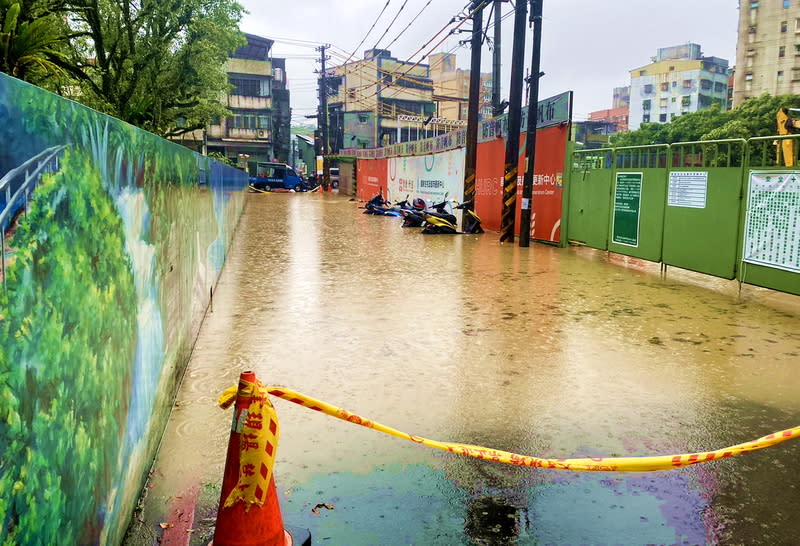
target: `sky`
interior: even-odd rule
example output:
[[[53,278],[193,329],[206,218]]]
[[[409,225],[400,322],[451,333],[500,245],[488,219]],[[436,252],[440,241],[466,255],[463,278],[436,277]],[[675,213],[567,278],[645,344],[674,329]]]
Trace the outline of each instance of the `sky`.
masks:
[[[704,55],[727,59],[730,67],[735,64],[739,0],[543,0],[541,69],[545,74],[540,81],[539,99],[569,91],[574,91],[573,120],[587,120],[589,112],[611,108],[613,88],[630,84],[630,70],[649,64],[659,48],[688,43],[700,43]],[[328,67],[341,64],[354,53],[353,59],[363,58],[363,51],[375,47],[389,49],[394,58],[416,62],[424,55],[440,52],[456,53],[458,68],[468,69],[470,61],[469,43],[460,46],[459,41],[470,40],[469,32],[450,34],[446,31],[437,35],[455,16],[466,13],[469,0],[291,0],[287,3],[259,0],[239,0],[247,11],[239,26],[244,32],[274,39],[273,56],[286,58],[294,124],[316,124],[315,120],[304,117],[315,113],[317,108],[316,73],[320,67],[317,45],[331,45]],[[504,16],[501,43],[501,95],[508,99],[512,58],[514,11],[512,2],[503,2],[500,13]],[[481,72],[490,72],[492,67],[492,44],[483,44]],[[526,24],[526,52],[523,69],[529,71],[532,48],[532,29]],[[488,6],[484,11],[483,24],[493,23]],[[468,21],[459,28],[470,30],[472,22]],[[492,38],[494,28],[490,26],[487,35]]]

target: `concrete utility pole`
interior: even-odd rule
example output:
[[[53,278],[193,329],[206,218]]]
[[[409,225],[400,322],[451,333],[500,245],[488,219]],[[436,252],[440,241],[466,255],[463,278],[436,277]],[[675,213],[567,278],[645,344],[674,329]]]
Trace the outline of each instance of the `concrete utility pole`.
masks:
[[[531,21],[533,25],[533,49],[530,74],[530,92],[528,104],[528,121],[526,143],[526,151],[527,165],[523,182],[523,194],[522,199],[520,237],[519,246],[524,247],[529,247],[531,220],[532,194],[535,160],[536,135],[538,118],[538,93],[540,73],[542,18],[543,0],[531,0]]]
[[[473,0],[471,5],[472,17],[471,58],[467,129],[467,141],[465,163],[463,197],[464,203],[470,203],[468,208],[474,210],[475,185],[477,157],[477,142],[479,107],[481,59],[482,27],[482,14],[485,4],[485,0]],[[468,213],[465,209],[463,218],[467,217]]]
[[[320,113],[318,122],[321,132],[321,154],[323,158],[323,172],[321,182],[323,190],[327,191],[329,182],[329,162],[328,155],[329,151],[328,116],[327,100],[328,92],[326,68],[326,60],[330,59],[325,54],[326,50],[331,45],[325,44],[316,48],[320,53],[321,70],[320,72],[319,89]]]
[[[517,0],[515,10],[514,35],[512,54],[511,81],[509,99],[508,130],[506,145],[505,164],[503,185],[503,205],[501,221],[500,242],[514,241],[518,167],[519,155],[519,141],[521,118],[521,109],[525,36],[525,20],[527,13],[527,2],[523,0]]]
[[[500,96],[501,90],[500,80],[501,76],[501,5],[504,0],[494,0],[494,26],[493,49],[492,98],[493,116],[499,115],[499,109],[501,100]]]

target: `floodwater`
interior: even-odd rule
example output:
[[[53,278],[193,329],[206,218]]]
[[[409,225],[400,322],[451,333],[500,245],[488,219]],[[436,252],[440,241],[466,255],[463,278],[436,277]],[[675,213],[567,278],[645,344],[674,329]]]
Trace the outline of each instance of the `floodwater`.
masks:
[[[580,248],[562,249],[533,243],[529,249],[498,242],[498,235],[427,236],[401,228],[399,218],[367,216],[344,196],[322,194],[252,194],[178,396],[140,514],[127,543],[146,543],[162,532],[159,523],[186,519],[192,544],[207,544],[218,498],[232,411],[216,408],[216,398],[248,368],[265,384],[282,385],[402,431],[432,439],[475,444],[538,457],[667,455],[722,448],[800,425],[800,298],[676,270],[662,276],[657,265]],[[659,473],[586,473],[513,467],[430,449],[275,399],[282,430],[275,472],[285,524],[310,529],[314,544],[791,544],[800,536],[800,485],[796,479],[800,442],[795,441],[725,460]]]

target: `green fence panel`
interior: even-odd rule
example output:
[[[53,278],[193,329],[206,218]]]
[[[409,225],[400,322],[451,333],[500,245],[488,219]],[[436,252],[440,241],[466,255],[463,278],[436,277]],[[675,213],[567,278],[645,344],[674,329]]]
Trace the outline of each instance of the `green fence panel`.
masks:
[[[743,175],[742,168],[746,147],[745,139],[681,143],[670,146],[671,169],[668,174],[666,206],[665,210],[662,260],[665,264],[729,279],[735,278],[736,270],[738,237],[740,225],[741,196]]]
[[[580,243],[596,249],[608,250],[608,228],[610,216],[610,198],[613,170],[612,166],[613,150],[609,149],[582,150],[573,154],[573,162],[569,182],[568,224],[567,241]]]
[[[610,199],[610,220],[608,228],[608,250],[621,254],[657,262],[661,260],[661,255],[668,156],[669,147],[665,145],[654,145],[623,148],[616,148],[614,158],[614,169]]]
[[[740,229],[739,252],[740,265],[737,278],[742,282],[794,294],[800,295],[800,169],[797,165],[797,154],[800,143],[796,135],[785,137],[759,137],[748,140],[748,160],[746,164],[747,175],[745,180]],[[776,164],[781,158],[778,149],[783,149],[784,140],[794,140],[794,151],[784,150],[792,155],[795,166],[789,167]]]

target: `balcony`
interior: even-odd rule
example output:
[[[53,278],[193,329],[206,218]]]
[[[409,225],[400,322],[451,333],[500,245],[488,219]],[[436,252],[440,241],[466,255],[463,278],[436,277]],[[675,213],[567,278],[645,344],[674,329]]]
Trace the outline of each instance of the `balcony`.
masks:
[[[262,97],[238,95],[228,95],[228,107],[234,109],[268,110],[272,108],[272,97]]]

